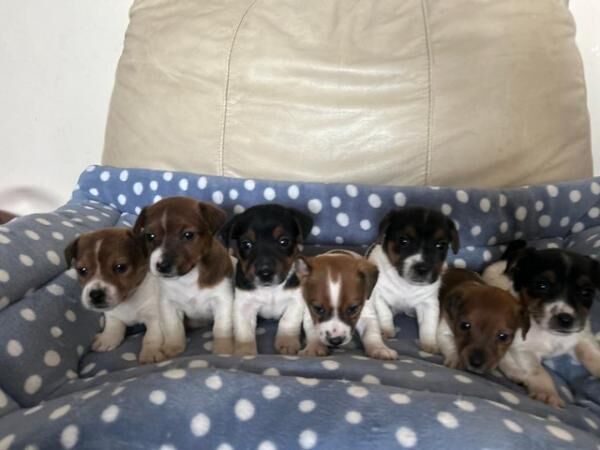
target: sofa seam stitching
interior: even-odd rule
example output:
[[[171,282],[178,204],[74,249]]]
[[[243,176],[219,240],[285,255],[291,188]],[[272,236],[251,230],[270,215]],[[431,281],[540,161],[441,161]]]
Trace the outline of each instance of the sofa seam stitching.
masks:
[[[242,15],[237,25],[234,30],[227,57],[226,70],[225,84],[223,98],[223,116],[221,128],[221,134],[219,154],[219,175],[224,177],[224,146],[226,127],[228,108],[228,102],[230,79],[231,63],[233,51],[237,38],[238,33],[247,15],[252,8],[259,0],[255,0],[250,3]]]
[[[430,37],[430,33],[428,19],[428,12],[426,4],[426,0],[421,0],[421,6],[423,19],[425,44],[427,55],[427,78],[428,87],[427,91],[428,99],[427,137],[426,149],[425,172],[424,184],[428,186],[430,179],[431,162],[432,152],[432,139],[433,117],[433,92],[432,85],[433,81],[432,66],[432,53]]]

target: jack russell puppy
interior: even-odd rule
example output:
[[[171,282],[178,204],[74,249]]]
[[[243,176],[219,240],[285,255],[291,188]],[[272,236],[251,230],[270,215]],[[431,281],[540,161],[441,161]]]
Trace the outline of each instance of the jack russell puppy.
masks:
[[[509,378],[526,386],[531,397],[557,407],[564,406],[551,377],[541,363],[542,359],[555,357],[572,352],[593,376],[600,377],[600,348],[591,331],[589,313],[600,286],[600,264],[590,257],[559,249],[538,250],[524,247],[524,243],[517,242],[510,245],[501,260],[493,264],[484,271],[483,279],[500,286],[509,286],[511,292],[516,295],[527,305],[532,325],[525,340],[517,336],[499,366],[500,370]]]
[[[150,272],[158,278],[161,292],[161,319],[164,336],[163,352],[170,358],[185,351],[186,343],[184,319],[199,320],[213,319],[213,354],[231,354],[233,350],[232,319],[233,289],[232,284],[233,264],[227,250],[214,235],[226,221],[226,213],[213,205],[186,197],[171,197],[162,200],[142,210],[132,230],[144,238],[150,253]]]
[[[384,360],[397,359],[398,355],[396,351],[385,346],[374,306],[369,298],[378,278],[378,270],[376,266],[354,252],[342,250],[335,250],[313,257],[300,256],[296,263],[296,272],[300,278],[303,296],[307,306],[305,310],[303,325],[306,336],[306,346],[300,353],[304,356],[324,356],[330,353],[328,348],[342,346],[350,342],[356,329],[362,341],[367,356]]]
[[[394,315],[399,312],[416,315],[418,321],[420,346],[422,350],[431,353],[438,353],[436,334],[439,321],[439,306],[438,293],[440,286],[440,276],[446,267],[445,263],[449,247],[457,254],[459,247],[459,236],[453,221],[439,212],[419,207],[391,210],[379,224],[379,238],[368,254],[368,259],[379,268],[379,277],[372,294],[372,298],[384,337],[390,338],[395,336]]]
[[[525,339],[530,323],[527,308],[522,306],[518,299],[503,289],[485,284],[483,280],[477,273],[463,269],[449,269],[443,274],[440,292],[440,303],[441,315],[437,335],[438,344],[445,359],[444,364],[449,367],[480,373],[490,372],[495,369],[509,348],[518,332],[521,338]]]
[[[252,207],[231,219],[222,230],[222,237],[237,259],[235,275],[235,296],[233,314],[236,355],[253,355],[257,353],[256,338],[256,328],[257,316],[269,319],[279,320],[275,341],[275,351],[284,354],[296,354],[300,348],[300,338],[304,305],[299,286],[299,281],[294,271],[293,264],[301,249],[302,243],[312,227],[312,218],[302,212],[276,204],[265,204]]]
[[[65,258],[68,264],[75,267],[82,287],[81,301],[84,307],[93,311],[104,313],[105,322],[103,331],[95,336],[91,349],[98,352],[110,351],[119,346],[125,337],[126,327],[142,323],[147,327],[138,359],[140,363],[160,362],[166,358],[161,350],[163,339],[159,317],[159,289],[157,281],[148,271],[148,257],[145,246],[130,230],[119,228],[110,228],[83,234],[68,245],[65,251]]]

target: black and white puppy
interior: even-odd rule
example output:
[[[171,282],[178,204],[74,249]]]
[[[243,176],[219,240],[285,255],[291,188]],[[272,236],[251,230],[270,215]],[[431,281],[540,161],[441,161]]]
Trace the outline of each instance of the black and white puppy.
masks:
[[[436,334],[439,318],[439,308],[438,293],[440,286],[440,276],[447,265],[445,263],[449,247],[457,254],[459,246],[459,236],[453,221],[440,212],[420,207],[391,210],[379,224],[379,236],[377,244],[373,247],[367,258],[379,268],[379,277],[372,295],[383,335],[389,338],[395,335],[393,316],[399,312],[416,314],[419,326],[420,347],[426,352],[438,353]]]
[[[508,286],[511,292],[519,296],[529,311],[531,326],[526,339],[517,336],[499,366],[502,372],[511,379],[526,386],[531,397],[555,406],[564,406],[551,377],[541,364],[542,359],[555,357],[572,352],[593,376],[600,377],[600,348],[590,329],[589,313],[600,286],[600,264],[590,257],[559,249],[538,250],[524,247],[524,242],[518,241],[511,244],[501,260],[488,267],[483,274],[484,280],[499,287]]]
[[[235,342],[235,353],[241,355],[252,355],[257,353],[256,340],[256,327],[257,317],[279,320],[275,343],[276,351],[285,354],[296,354],[300,349],[300,338],[304,307],[304,303],[298,278],[294,271],[294,261],[301,251],[302,243],[312,228],[312,218],[302,212],[275,204],[256,205],[236,216],[227,223],[221,232],[222,237],[237,259],[235,274],[235,294],[233,310],[233,323]]]

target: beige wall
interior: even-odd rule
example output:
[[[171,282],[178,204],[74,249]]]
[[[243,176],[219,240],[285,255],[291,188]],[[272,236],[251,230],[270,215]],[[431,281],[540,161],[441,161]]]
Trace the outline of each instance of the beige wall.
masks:
[[[0,164],[3,169],[0,178],[0,207],[23,213],[51,209],[67,200],[79,174],[86,165],[99,162],[103,141],[105,120],[117,61],[121,51],[128,10],[132,0],[22,0],[0,2],[0,119]],[[600,175],[600,2],[596,0],[570,0],[578,25],[578,43],[582,52],[588,85],[588,101],[592,119],[595,172]]]

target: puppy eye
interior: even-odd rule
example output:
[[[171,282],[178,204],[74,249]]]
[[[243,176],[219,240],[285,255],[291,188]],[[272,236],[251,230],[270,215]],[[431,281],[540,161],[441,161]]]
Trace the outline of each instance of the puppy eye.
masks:
[[[448,249],[448,242],[444,241],[438,241],[435,245],[436,249],[441,250],[439,251],[444,251]]]
[[[586,299],[589,299],[593,297],[595,293],[595,292],[593,289],[589,288],[583,288],[578,291],[579,296],[580,296]]]
[[[79,275],[83,277],[87,275],[88,271],[89,270],[85,267],[80,267],[76,269]]]
[[[502,342],[506,342],[509,340],[510,336],[509,334],[501,332],[497,335],[497,339]]]
[[[145,237],[147,242],[153,242],[155,239],[155,234],[151,233],[146,233]]]
[[[398,239],[398,245],[401,247],[405,247],[409,245],[410,244],[410,240],[406,237],[403,236]]]
[[[466,331],[470,330],[471,326],[471,323],[467,321],[462,321],[460,324],[460,326],[461,330]]]
[[[187,231],[182,234],[182,239],[190,241],[194,239],[195,235],[195,233],[191,231]]]
[[[279,245],[283,248],[287,248],[289,247],[291,242],[290,239],[286,238],[281,238],[279,241]]]
[[[356,314],[357,313],[359,309],[359,305],[351,305],[346,309],[346,313],[348,316],[352,316]]]
[[[244,240],[240,242],[240,248],[243,250],[248,251],[252,249],[253,245],[252,241]]]
[[[321,317],[322,316],[325,314],[325,310],[322,306],[314,304],[311,304],[311,307],[315,313],[316,314]]]
[[[546,291],[550,288],[550,286],[548,282],[544,280],[540,280],[535,283],[535,289],[539,291],[545,292]]]
[[[124,273],[127,269],[127,265],[123,264],[116,264],[113,268],[113,270],[115,273],[120,274]]]

